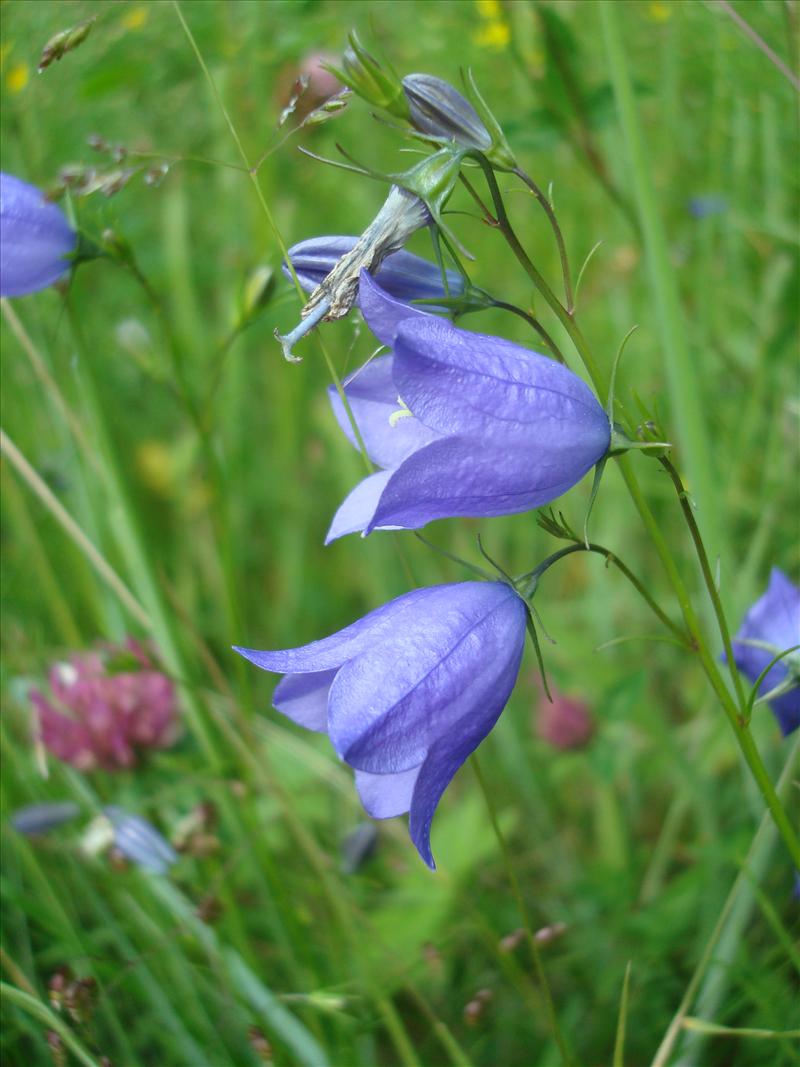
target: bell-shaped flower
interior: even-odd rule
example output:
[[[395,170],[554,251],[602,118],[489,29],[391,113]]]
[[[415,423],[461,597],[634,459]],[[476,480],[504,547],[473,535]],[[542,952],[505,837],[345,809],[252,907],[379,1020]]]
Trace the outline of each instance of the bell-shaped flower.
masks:
[[[29,294],[50,286],[71,267],[68,258],[77,248],[77,237],[60,208],[47,200],[39,189],[9,174],[0,173],[0,297],[14,297]]]
[[[773,659],[781,653],[800,644],[800,589],[779,568],[773,568],[767,590],[749,609],[733,642],[733,654],[738,669],[754,684]],[[800,727],[800,650],[795,650],[772,665],[759,685],[758,695],[767,699],[785,736]]]
[[[446,270],[447,287],[443,281],[441,271],[437,265],[402,249],[387,256],[374,274],[376,280],[384,291],[397,300],[408,303],[420,300],[436,300],[460,296],[464,290],[463,276],[452,270]],[[291,262],[301,286],[309,294],[327,277],[342,257],[351,252],[359,240],[358,236],[321,236],[299,242],[288,250]],[[282,271],[286,277],[292,279],[288,268],[285,264]],[[425,305],[432,311],[433,305]]]
[[[439,800],[458,769],[492,729],[510,696],[518,674],[526,630],[526,606],[511,586],[498,582],[469,582],[418,589],[399,597],[329,637],[295,649],[271,652],[240,648],[235,649],[261,669],[285,674],[274,692],[274,707],[299,725],[328,734],[339,757],[355,770],[356,785],[364,808],[373,818],[388,818],[410,812],[410,836],[424,861],[434,868],[430,844],[430,825]]]
[[[366,273],[361,276],[361,309],[372,331],[394,354],[371,360],[346,382],[344,390],[370,459],[381,469],[358,484],[336,512],[325,543],[357,530],[366,534],[377,528],[418,528],[436,519],[455,516],[478,517],[522,512],[548,504],[576,484],[608,451],[610,440],[609,418],[587,385],[562,364],[505,340],[466,331],[390,298]],[[339,396],[330,389],[331,405],[344,433],[356,444],[350,421]]]

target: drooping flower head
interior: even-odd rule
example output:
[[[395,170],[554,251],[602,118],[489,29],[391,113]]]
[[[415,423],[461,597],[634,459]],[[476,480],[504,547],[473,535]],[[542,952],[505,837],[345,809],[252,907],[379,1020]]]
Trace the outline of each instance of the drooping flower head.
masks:
[[[375,279],[383,290],[396,300],[407,303],[422,300],[434,300],[460,296],[465,288],[463,278],[456,271],[446,270],[446,288],[439,267],[431,262],[404,250],[388,255],[374,274]],[[312,292],[324,280],[341,258],[351,252],[359,240],[357,236],[321,236],[299,242],[288,250],[291,262],[301,285],[306,292]],[[285,264],[282,271],[286,277],[292,278]],[[431,311],[436,305],[426,305]]]
[[[773,568],[767,590],[749,609],[733,642],[734,659],[739,669],[753,684],[777,654],[800,644],[800,589],[779,568]],[[764,696],[776,690],[780,690],[769,702],[785,737],[800,726],[800,651],[796,651],[773,665],[759,686],[759,696]]]
[[[436,519],[455,516],[491,516],[525,511],[545,505],[572,488],[607,452],[611,438],[608,417],[585,382],[559,363],[503,339],[465,331],[389,297],[371,277],[362,274],[360,304],[371,331],[392,349],[392,355],[371,360],[345,383],[345,393],[371,460],[382,469],[363,480],[340,505],[327,535],[327,542],[357,530],[366,534],[377,528],[418,528]],[[351,424],[338,395],[330,389],[330,401],[343,431],[355,445]]]
[[[394,185],[377,215],[351,248],[336,261],[328,273],[312,291],[308,301],[301,311],[302,322],[286,335],[275,334],[282,344],[285,357],[291,361],[296,359],[292,354],[292,346],[320,322],[334,320],[345,316],[351,309],[358,295],[359,279],[362,272],[376,272],[388,256],[399,251],[416,231],[430,222],[430,214],[423,201],[408,190]]]
[[[235,649],[261,669],[286,674],[274,692],[274,707],[303,727],[328,734],[339,757],[356,771],[356,785],[364,808],[373,818],[388,818],[410,812],[410,835],[423,860],[433,868],[429,829],[437,803],[457,770],[493,728],[509,697],[518,674],[526,630],[526,607],[512,587],[500,582],[469,582],[418,589],[397,598],[332,636],[295,649],[274,652],[240,648]]]
[[[49,675],[51,694],[49,698],[35,690],[30,695],[37,714],[40,737],[46,748],[56,757],[82,771],[100,768],[111,771],[135,766],[140,750],[168,747],[176,738],[176,703],[174,687],[169,678],[155,667],[150,657],[137,642],[130,638],[123,647],[99,650],[73,656],[69,662],[55,664]]]
[[[60,278],[70,267],[67,257],[76,250],[77,237],[60,208],[47,200],[39,189],[9,174],[0,173],[0,297],[14,297],[29,294],[50,286]]]

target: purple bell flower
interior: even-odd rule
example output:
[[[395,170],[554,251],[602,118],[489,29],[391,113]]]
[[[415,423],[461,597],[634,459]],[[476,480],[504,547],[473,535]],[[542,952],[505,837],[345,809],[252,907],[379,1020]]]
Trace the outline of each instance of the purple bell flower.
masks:
[[[299,725],[328,734],[339,757],[355,770],[356,785],[364,808],[372,818],[389,818],[410,812],[409,835],[423,860],[434,868],[429,832],[437,803],[458,769],[490,732],[508,700],[519,671],[526,629],[525,603],[508,584],[496,582],[467,582],[419,589],[400,596],[329,637],[295,649],[274,652],[235,648],[239,653],[263,669],[286,674],[274,691],[274,707]]]
[[[66,257],[76,250],[77,237],[60,208],[46,200],[39,189],[9,174],[0,173],[0,297],[13,297],[25,295],[50,286],[69,270],[70,264]]]
[[[800,643],[800,589],[779,568],[772,568],[768,589],[749,609],[733,642],[733,655],[738,668],[753,684],[775,655]],[[768,700],[785,737],[800,726],[800,682],[798,666],[800,651],[796,651],[773,665],[759,686],[759,696],[764,696],[779,688],[784,690]],[[794,688],[789,688],[794,678]]]
[[[384,291],[397,300],[408,303],[418,300],[432,300],[461,295],[464,289],[463,278],[456,271],[446,270],[447,292],[442,281],[441,271],[437,265],[402,249],[386,257],[374,276]],[[301,241],[288,250],[290,258],[303,290],[310,293],[323,281],[341,258],[353,249],[360,238],[356,236],[322,236]],[[282,269],[285,276],[291,280],[290,270],[285,264]]]
[[[148,821],[117,806],[103,807],[103,813],[112,825],[114,833],[113,844],[124,857],[143,869],[162,875],[167,873],[169,869],[178,859],[177,853],[165,839]]]
[[[465,331],[389,297],[366,272],[360,282],[362,311],[372,332],[394,353],[368,362],[345,383],[345,392],[371,461],[381,468],[358,484],[336,512],[325,543],[357,530],[367,534],[377,528],[418,528],[436,519],[455,516],[476,517],[524,512],[550,503],[577,483],[609,450],[610,420],[587,385],[561,364],[506,340]],[[331,405],[344,433],[356,444],[348,416],[337,393],[330,389]]]

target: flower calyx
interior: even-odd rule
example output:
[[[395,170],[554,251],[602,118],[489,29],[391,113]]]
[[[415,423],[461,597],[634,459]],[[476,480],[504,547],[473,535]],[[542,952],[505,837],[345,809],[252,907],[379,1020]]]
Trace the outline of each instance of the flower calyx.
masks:
[[[673,447],[671,443],[654,439],[653,432],[655,428],[651,422],[636,429],[639,439],[635,440],[631,438],[619,423],[613,421],[612,426],[611,440],[608,456],[618,456],[633,450],[646,452],[656,458],[660,458],[667,455]]]

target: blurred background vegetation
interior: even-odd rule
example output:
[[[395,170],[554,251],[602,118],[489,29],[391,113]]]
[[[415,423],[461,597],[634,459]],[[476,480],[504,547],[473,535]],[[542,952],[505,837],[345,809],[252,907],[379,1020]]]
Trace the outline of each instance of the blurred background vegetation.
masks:
[[[468,576],[405,534],[322,543],[333,510],[361,474],[360,461],[336,427],[325,396],[330,377],[316,339],[302,344],[303,365],[287,365],[272,334],[296,323],[300,302],[279,273],[280,249],[173,3],[2,3],[2,169],[49,189],[67,165],[135,171],[117,194],[71,198],[76,223],[98,241],[111,229],[163,304],[172,332],[132,270],[102,259],[78,269],[66,301],[55,289],[16,301],[2,318],[3,429],[144,607],[133,617],[16,470],[3,463],[3,978],[12,986],[1,1043],[9,1064],[50,1064],[65,1040],[67,1062],[176,1065],[543,1065],[560,1062],[523,945],[513,935],[521,924],[490,822],[469,767],[450,786],[434,822],[435,875],[419,862],[400,819],[379,825],[375,854],[356,865],[342,845],[364,820],[347,769],[336,763],[325,738],[304,733],[269,709],[273,680],[234,658],[230,644],[280,648],[321,637],[410,587]],[[575,273],[599,241],[580,286],[579,322],[607,369],[627,329],[638,323],[619,376],[620,396],[656,409],[673,440],[680,417],[669,389],[670,345],[686,344],[709,449],[702,505],[715,522],[722,591],[734,627],[775,564],[798,577],[797,177],[796,96],[788,80],[718,2],[628,2],[616,8],[679,311],[680,339],[658,327],[658,279],[648,272],[642,234],[646,227],[615,102],[612,65],[597,3],[185,1],[180,7],[251,164],[285,244],[323,233],[360,233],[382,204],[385,187],[303,157],[298,146],[332,158],[338,142],[376,170],[403,169],[402,139],[356,100],[334,121],[286,137],[297,117],[276,128],[298,73],[318,54],[340,55],[351,27],[402,74],[424,70],[459,84],[459,66],[469,65],[529,173],[552,193]],[[559,1022],[577,1064],[610,1063],[622,1029],[618,1063],[649,1064],[694,975],[696,993],[685,1012],[725,1028],[781,1031],[798,1022],[798,910],[790,861],[767,833],[753,843],[764,809],[739,761],[730,731],[695,662],[677,647],[631,639],[654,633],[645,605],[598,559],[576,555],[547,575],[536,601],[554,643],[544,650],[555,686],[589,706],[595,733],[580,750],[558,751],[536,732],[540,698],[532,654],[505,715],[482,749],[483,763],[535,925],[565,924],[542,948]],[[151,639],[180,688],[185,727],[179,742],[130,772],[81,774],[36,751],[28,691],[60,657],[129,634]],[[168,838],[198,805],[214,806],[213,841],[160,877],[79,851],[87,817],[106,802],[146,817]],[[476,533],[509,572],[528,571],[556,546],[529,515],[485,522],[438,522],[428,536],[466,559],[477,560]],[[623,557],[672,612],[657,560],[612,468],[593,514],[593,536]],[[668,1063],[795,1065],[800,1053],[791,1040],[702,1033],[678,1032]],[[497,234],[463,213],[449,220],[475,258],[473,280],[509,301],[530,307],[531,288]],[[769,0],[732,7],[790,68],[797,61],[797,3]],[[521,239],[543,273],[556,282],[559,265],[545,218],[528,195],[506,177],[500,180]],[[689,583],[700,587],[671,487],[651,459],[636,468]],[[8,814],[28,803],[69,799],[82,804],[85,821],[33,841],[8,829]],[[355,315],[323,329],[338,374],[360,364],[375,344]],[[91,1005],[75,1019],[47,1008],[47,983],[61,966],[96,982]],[[87,42],[37,76],[39,53],[53,33],[94,17]],[[756,739],[775,778],[792,752],[764,707],[754,721]],[[268,304],[240,330],[248,278],[263,265],[277,272]],[[532,344],[523,322],[489,311],[464,325]],[[588,479],[560,505],[579,528],[590,489]],[[702,954],[723,912],[712,964]],[[457,191],[449,208],[470,213],[470,200]],[[430,256],[423,233],[409,247]]]

